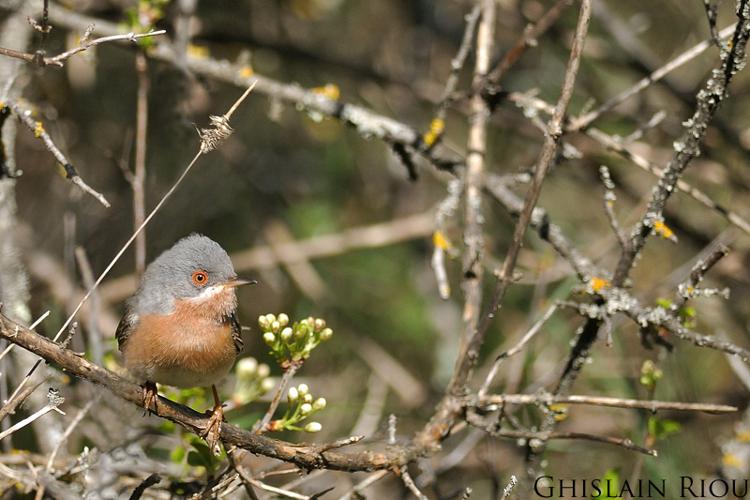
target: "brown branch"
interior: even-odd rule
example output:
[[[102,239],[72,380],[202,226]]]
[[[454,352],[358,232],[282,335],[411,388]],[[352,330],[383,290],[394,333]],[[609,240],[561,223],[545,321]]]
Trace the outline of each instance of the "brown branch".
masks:
[[[524,29],[523,33],[515,43],[513,47],[507,51],[503,57],[493,70],[488,74],[484,85],[491,91],[495,91],[499,90],[499,86],[502,79],[507,72],[520,58],[528,47],[535,45],[538,38],[550,29],[559,18],[565,9],[574,2],[571,0],[558,0],[544,15],[543,14],[535,24],[530,24]]]
[[[631,409],[642,409],[654,412],[662,410],[687,411],[714,413],[730,413],[737,412],[738,408],[732,406],[717,404],[676,402],[619,398],[598,396],[576,395],[561,396],[548,394],[512,394],[490,395],[480,398],[478,402],[478,406],[485,408],[489,405],[501,406],[505,404],[542,404],[546,405],[559,404],[571,404],[600,406]]]
[[[481,310],[484,245],[484,237],[482,231],[482,194],[484,183],[487,148],[487,129],[490,112],[488,104],[479,92],[472,96],[470,105],[469,130],[467,144],[466,168],[464,174],[465,206],[464,226],[463,275],[464,304],[463,311],[464,324],[459,346],[459,363],[467,356],[470,341],[479,321]],[[496,18],[496,2],[492,0],[480,0],[481,19],[478,29],[476,44],[476,57],[473,81],[474,86],[480,85],[489,70],[493,49]],[[450,392],[464,389],[458,384],[451,384]]]
[[[84,51],[94,46],[104,43],[120,41],[129,41],[135,43],[138,39],[166,34],[166,30],[158,30],[147,33],[137,34],[132,32],[128,33],[102,37],[93,40],[85,41],[79,46],[55,56],[51,57],[45,57],[42,52],[28,53],[0,47],[0,55],[22,60],[26,62],[35,64],[41,67],[50,66],[62,67],[67,59],[76,54]],[[89,29],[87,26],[87,32],[90,33]]]
[[[414,449],[396,445],[389,446],[382,451],[343,452],[331,449],[331,445],[319,444],[296,444],[269,438],[240,428],[226,422],[221,429],[221,440],[228,446],[235,446],[257,454],[292,463],[304,469],[322,468],[349,471],[369,471],[402,466],[415,459],[418,455]],[[142,388],[135,384],[79,356],[73,352],[17,324],[0,313],[0,336],[55,364],[70,374],[105,387],[118,397],[143,408]],[[164,398],[160,397],[156,415],[174,422],[199,436],[208,425],[208,417],[189,408]]]

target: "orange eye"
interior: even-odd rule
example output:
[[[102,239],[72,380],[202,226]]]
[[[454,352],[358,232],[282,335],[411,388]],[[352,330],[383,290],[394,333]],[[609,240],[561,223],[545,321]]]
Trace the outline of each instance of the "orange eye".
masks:
[[[201,287],[206,285],[208,281],[208,275],[206,271],[200,270],[196,270],[198,271],[193,272],[192,277],[193,282],[195,286]]]

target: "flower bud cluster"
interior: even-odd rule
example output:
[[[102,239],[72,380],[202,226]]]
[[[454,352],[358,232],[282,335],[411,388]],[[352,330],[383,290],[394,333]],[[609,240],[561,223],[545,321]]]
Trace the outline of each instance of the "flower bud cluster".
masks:
[[[322,428],[321,424],[315,421],[308,422],[304,425],[301,424],[311,416],[325,408],[327,404],[326,399],[321,397],[314,398],[306,384],[302,383],[295,387],[291,387],[287,393],[287,399],[288,407],[286,412],[282,418],[271,423],[270,428],[275,431],[286,430],[291,430],[304,431],[312,433],[320,431]]]
[[[288,315],[281,312],[278,316],[271,314],[261,315],[258,319],[258,323],[263,332],[263,340],[271,349],[270,353],[284,369],[293,363],[300,363],[309,357],[311,352],[319,343],[330,339],[333,334],[332,329],[327,327],[324,319],[309,317],[298,322],[291,324]]]

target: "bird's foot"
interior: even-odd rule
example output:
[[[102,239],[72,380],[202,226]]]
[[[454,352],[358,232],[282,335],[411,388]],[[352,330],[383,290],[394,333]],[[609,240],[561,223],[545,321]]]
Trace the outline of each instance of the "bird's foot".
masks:
[[[205,439],[210,449],[215,455],[219,455],[221,450],[219,445],[221,434],[221,425],[224,420],[224,413],[223,406],[218,394],[216,387],[212,384],[212,391],[214,399],[214,406],[213,410],[209,410],[205,413],[210,416],[207,425],[201,437]]]
[[[158,392],[156,384],[153,382],[148,381],[142,385],[143,393],[143,405],[145,409],[144,416],[151,414],[156,414],[157,410]]]
[[[221,425],[224,420],[224,415],[223,406],[220,404],[205,413],[209,416],[209,419],[205,429],[201,435],[202,439],[203,437],[212,451],[215,455],[220,455],[220,447],[219,447],[221,431]]]

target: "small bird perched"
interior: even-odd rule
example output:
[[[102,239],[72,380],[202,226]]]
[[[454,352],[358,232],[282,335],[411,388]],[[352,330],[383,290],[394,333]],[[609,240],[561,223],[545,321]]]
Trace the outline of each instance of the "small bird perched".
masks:
[[[151,263],[144,272],[139,289],[126,303],[126,311],[116,330],[116,336],[127,370],[143,384],[144,407],[157,413],[157,383],[181,387],[212,386],[215,404],[204,436],[213,450],[218,441],[223,412],[215,384],[228,373],[243,346],[240,326],[236,316],[237,300],[235,287],[256,282],[238,278],[227,252],[216,242],[205,236],[194,234],[180,240]]]

